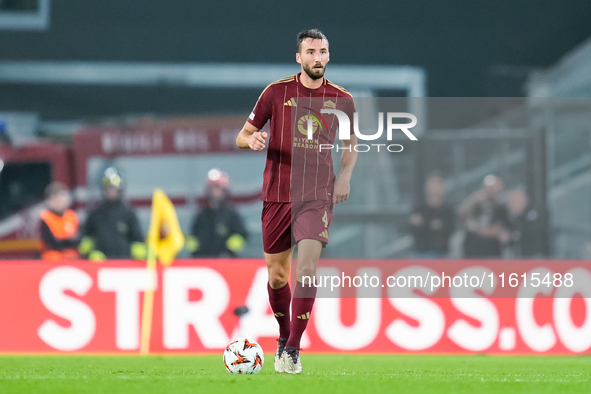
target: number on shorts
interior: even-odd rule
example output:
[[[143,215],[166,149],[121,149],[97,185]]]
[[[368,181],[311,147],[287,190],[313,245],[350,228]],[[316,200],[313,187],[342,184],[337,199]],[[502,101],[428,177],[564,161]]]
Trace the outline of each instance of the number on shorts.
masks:
[[[325,211],[323,216],[322,219],[323,223],[324,223],[326,229],[328,226],[328,222],[327,211]]]

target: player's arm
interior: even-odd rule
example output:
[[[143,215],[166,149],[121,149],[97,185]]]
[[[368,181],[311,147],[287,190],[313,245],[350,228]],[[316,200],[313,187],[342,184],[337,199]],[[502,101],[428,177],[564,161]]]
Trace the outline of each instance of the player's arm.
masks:
[[[258,131],[271,119],[273,106],[272,93],[273,89],[270,84],[260,95],[254,108],[237,137],[236,142],[237,146],[242,149],[251,149],[257,151],[263,150],[266,146],[267,133]]]
[[[343,148],[341,158],[341,170],[335,182],[333,194],[333,203],[338,204],[348,199],[350,192],[350,182],[353,170],[357,160],[358,152],[352,147],[356,146],[357,138],[355,134],[352,134],[349,140],[341,140]]]
[[[256,151],[261,150],[265,148],[265,141],[267,137],[267,132],[259,132],[259,129],[247,121],[238,135],[236,141],[237,146],[242,149],[247,149],[249,148]]]

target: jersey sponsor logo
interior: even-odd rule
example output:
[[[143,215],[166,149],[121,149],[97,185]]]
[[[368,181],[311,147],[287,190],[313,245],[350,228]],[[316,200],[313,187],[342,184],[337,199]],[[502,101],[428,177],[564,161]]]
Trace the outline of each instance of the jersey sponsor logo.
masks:
[[[301,148],[318,150],[319,146],[319,140],[317,139],[310,140],[305,137],[294,137],[293,140],[293,147],[296,148]]]
[[[313,109],[308,107],[304,107],[304,109],[306,109],[310,111],[307,115],[311,116],[318,124],[323,129],[322,125],[324,124],[324,127],[328,130],[327,122],[326,121],[322,115],[317,111]],[[319,121],[322,120],[322,123]]]
[[[251,112],[250,116],[249,117],[250,120],[254,120],[255,116],[254,112]]]
[[[326,121],[322,115],[319,112],[308,107],[302,107],[305,109],[310,111],[299,118],[298,123],[298,130],[304,135],[311,139],[314,133],[320,128],[320,130],[328,129]]]
[[[308,123],[309,119],[311,122],[312,134],[313,134],[317,131],[319,124],[315,118],[307,114],[306,114],[301,117],[300,118],[297,123],[298,131],[307,137],[308,133],[308,127],[309,129]]]
[[[297,104],[295,98],[291,98],[291,99],[284,103],[284,106],[297,106]]]

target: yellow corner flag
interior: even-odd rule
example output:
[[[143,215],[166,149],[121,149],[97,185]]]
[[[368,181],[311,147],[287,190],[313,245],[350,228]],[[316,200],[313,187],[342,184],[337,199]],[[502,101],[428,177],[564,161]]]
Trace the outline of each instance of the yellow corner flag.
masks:
[[[151,277],[156,278],[156,259],[158,258],[163,266],[170,266],[176,255],[184,247],[184,237],[180,227],[174,206],[170,200],[162,190],[156,189],[153,194],[151,215],[149,231],[147,237],[148,254],[147,265],[147,270]],[[144,294],[141,327],[141,333],[140,354],[149,354],[154,297],[154,287],[150,287]]]
[[[179,223],[174,206],[170,200],[162,190],[156,189],[153,194],[151,217],[149,231],[147,237],[147,243],[149,250],[154,252],[163,266],[167,266],[171,265],[177,253],[182,250],[184,243],[184,236]]]

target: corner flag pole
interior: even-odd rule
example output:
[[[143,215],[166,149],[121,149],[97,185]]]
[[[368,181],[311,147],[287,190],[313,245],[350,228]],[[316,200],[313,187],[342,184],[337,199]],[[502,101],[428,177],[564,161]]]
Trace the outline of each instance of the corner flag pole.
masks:
[[[150,284],[144,293],[141,324],[141,331],[140,354],[145,355],[149,353],[151,335],[153,316],[154,297],[155,283],[150,283]],[[150,281],[156,281],[156,266],[157,260],[156,253],[150,248],[148,252],[147,266],[146,267]]]
[[[146,242],[148,250],[148,255],[146,268],[150,280],[150,284],[144,293],[141,324],[140,354],[149,354],[153,315],[154,299],[154,293],[157,286],[157,260],[159,260],[163,267],[167,267],[172,264],[176,255],[184,247],[184,238],[174,206],[170,200],[162,190],[156,189],[153,194],[150,224]]]

